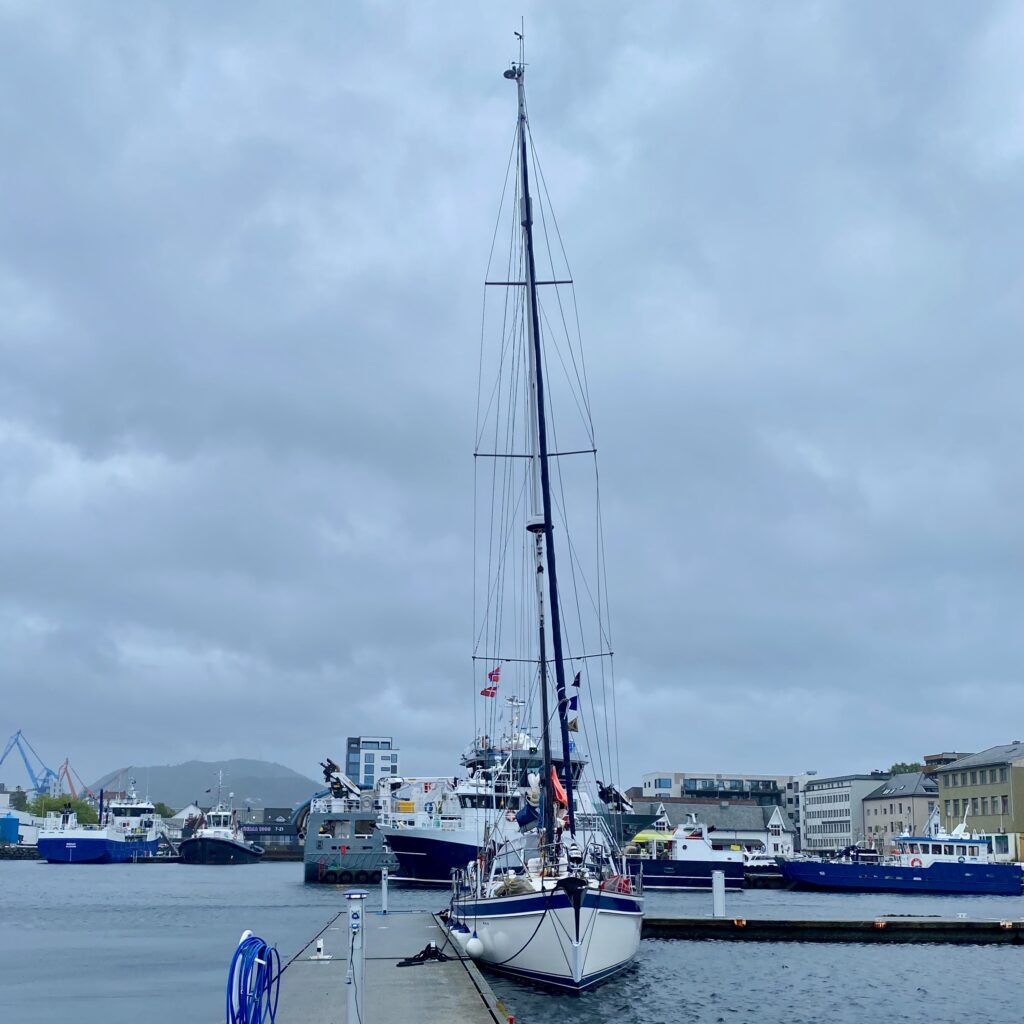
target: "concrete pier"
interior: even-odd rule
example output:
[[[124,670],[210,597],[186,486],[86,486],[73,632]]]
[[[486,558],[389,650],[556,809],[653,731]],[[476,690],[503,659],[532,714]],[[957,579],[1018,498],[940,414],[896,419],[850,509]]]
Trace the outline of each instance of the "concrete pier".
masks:
[[[471,961],[461,960],[434,917],[426,912],[393,912],[385,915],[370,911],[364,922],[365,978],[363,1024],[382,1024],[399,1021],[415,1021],[419,1024],[506,1024],[509,1015]],[[346,1024],[346,978],[349,937],[345,910],[330,920],[283,969],[277,1024]],[[417,954],[431,941],[454,959],[446,962],[429,961],[414,966],[397,967],[399,961]],[[310,959],[316,952],[318,938],[323,939],[323,952],[330,960]]]
[[[778,942],[785,941],[830,943],[867,942],[901,943],[994,944],[1024,944],[1024,920],[970,920],[957,918],[889,916],[862,920],[785,920],[760,918],[668,917],[648,917],[644,919],[642,936],[646,938]]]

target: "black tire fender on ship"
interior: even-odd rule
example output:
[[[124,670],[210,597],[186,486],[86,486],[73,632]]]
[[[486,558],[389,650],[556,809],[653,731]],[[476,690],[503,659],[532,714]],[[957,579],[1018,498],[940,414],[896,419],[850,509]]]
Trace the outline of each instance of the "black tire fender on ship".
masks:
[[[341,884],[351,884],[353,879],[350,871],[345,870],[340,872],[338,881],[339,880]]]
[[[366,884],[368,881],[368,877],[367,872],[363,871],[359,871],[355,873],[355,882],[358,884]]]
[[[375,885],[380,883],[382,879],[382,873],[379,871],[372,871],[369,876],[369,882]]]
[[[329,884],[333,884],[337,882],[338,878],[337,874],[333,871],[326,871],[323,877],[325,882]]]

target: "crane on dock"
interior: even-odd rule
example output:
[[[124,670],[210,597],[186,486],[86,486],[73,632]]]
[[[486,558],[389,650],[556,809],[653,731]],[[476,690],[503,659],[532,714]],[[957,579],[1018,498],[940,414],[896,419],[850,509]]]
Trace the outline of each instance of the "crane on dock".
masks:
[[[20,729],[8,741],[0,758],[0,767],[13,749],[17,748],[33,786],[28,792],[34,792],[39,795],[58,795],[60,790],[60,779],[57,772],[46,766],[42,759],[31,745]],[[38,767],[34,767],[33,762],[28,755],[30,751]]]
[[[96,794],[82,779],[75,769],[69,764],[69,758],[66,758],[57,773],[59,782],[66,782],[67,788],[73,800],[79,800],[79,792],[76,788],[72,776],[77,780],[83,796],[87,794],[93,801],[97,800]]]

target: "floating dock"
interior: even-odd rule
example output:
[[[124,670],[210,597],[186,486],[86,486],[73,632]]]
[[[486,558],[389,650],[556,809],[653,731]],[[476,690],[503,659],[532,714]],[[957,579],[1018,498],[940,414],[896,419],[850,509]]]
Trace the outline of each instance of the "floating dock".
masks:
[[[860,943],[875,942],[898,943],[993,944],[1024,944],[1024,920],[986,920],[934,917],[884,916],[870,919],[842,920],[793,920],[758,918],[698,917],[646,917],[643,924],[642,938],[777,942]]]
[[[433,916],[425,912],[398,912],[385,914],[371,911],[364,916],[365,987],[363,1016],[366,1022],[415,1021],[419,1024],[507,1024],[509,1015],[471,960],[462,960]],[[340,912],[289,961],[282,972],[277,1024],[346,1024],[348,948],[347,911]],[[400,968],[398,962],[414,956],[431,942],[453,959],[442,962],[432,960]],[[332,959],[316,959],[317,939],[323,939],[323,955]]]

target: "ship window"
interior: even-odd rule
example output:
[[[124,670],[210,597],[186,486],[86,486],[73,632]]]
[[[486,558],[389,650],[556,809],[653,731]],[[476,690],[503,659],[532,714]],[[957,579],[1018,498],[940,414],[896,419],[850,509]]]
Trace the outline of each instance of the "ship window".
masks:
[[[956,854],[959,856],[966,856],[967,852],[967,848],[966,845],[957,845],[956,850]]]
[[[1008,835],[995,835],[995,852],[1001,854],[1005,854],[1009,852],[1008,839]]]
[[[979,856],[979,848],[976,846],[970,846],[968,852],[970,856],[975,857]]]
[[[916,854],[920,853],[918,845],[919,844],[913,843],[909,845],[909,852],[912,854]]]
[[[374,826],[374,820],[357,820],[355,823],[355,835],[362,837],[368,836],[372,834]]]
[[[953,844],[945,844],[943,847],[943,854],[945,855],[952,856],[954,852]]]
[[[933,855],[941,855],[942,851],[942,846],[939,844],[932,844],[931,851]]]

